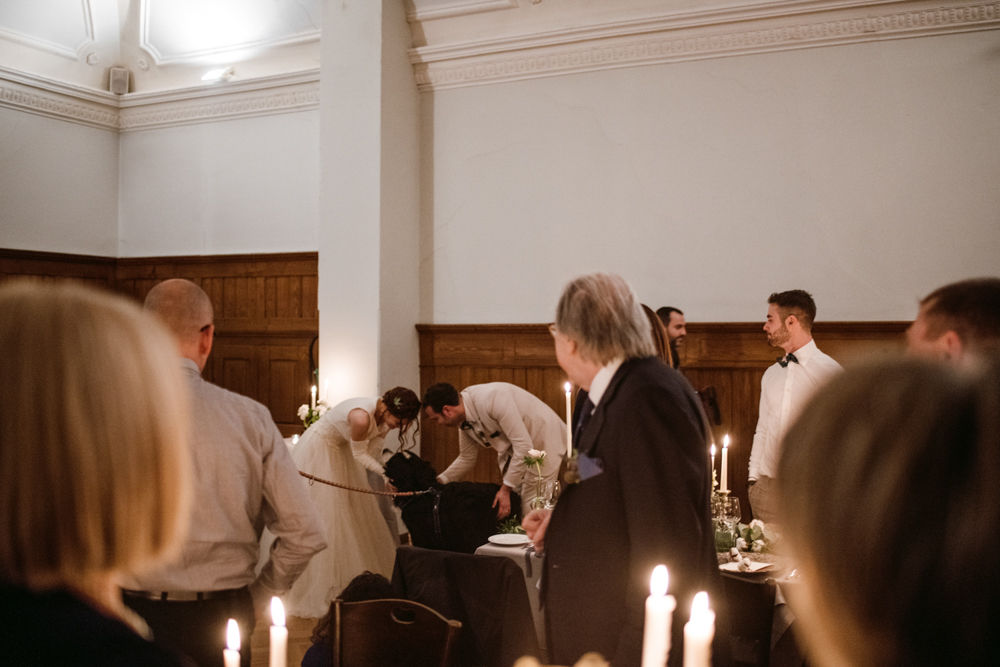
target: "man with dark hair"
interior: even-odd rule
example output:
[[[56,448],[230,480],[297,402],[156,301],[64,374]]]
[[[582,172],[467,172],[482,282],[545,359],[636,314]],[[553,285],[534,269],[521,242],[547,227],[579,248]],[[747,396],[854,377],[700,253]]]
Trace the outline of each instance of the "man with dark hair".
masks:
[[[955,363],[964,363],[989,348],[996,349],[1000,344],[1000,278],[991,277],[965,280],[938,288],[921,300],[917,317],[907,332],[907,344],[909,352],[925,357],[943,359]]]
[[[810,294],[801,289],[771,294],[768,300],[769,306],[764,330],[770,346],[782,348],[785,354],[773,365],[766,370],[762,379],[758,420],[749,461],[749,499],[754,517],[766,523],[778,521],[774,483],[781,451],[781,443],[785,433],[813,393],[842,368],[837,362],[819,350],[812,338],[811,332],[816,313],[815,302]]]
[[[497,382],[466,387],[461,393],[448,383],[439,383],[428,388],[422,398],[424,417],[442,426],[459,429],[459,455],[451,465],[437,477],[442,484],[461,479],[473,469],[481,447],[495,449],[504,480],[492,504],[499,507],[498,518],[504,518],[510,513],[510,491],[517,488],[521,496],[523,513],[527,514],[538,487],[537,470],[526,467],[524,459],[532,449],[546,453],[541,469],[541,488],[555,481],[566,446],[566,425],[550,407],[534,395],[513,384]]]
[[[656,313],[667,331],[670,349],[673,361],[672,365],[676,368],[680,368],[680,359],[678,351],[678,347],[683,346],[686,335],[686,324],[683,312],[675,307],[665,306],[658,309]]]

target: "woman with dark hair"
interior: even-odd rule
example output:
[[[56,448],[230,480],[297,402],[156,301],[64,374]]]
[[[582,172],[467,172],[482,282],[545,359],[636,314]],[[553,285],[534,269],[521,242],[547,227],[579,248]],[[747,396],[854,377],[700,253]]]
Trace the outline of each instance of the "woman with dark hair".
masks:
[[[675,367],[670,347],[668,334],[661,320],[651,308],[644,304],[640,304],[650,325],[654,346],[656,350],[656,356],[660,357],[669,367]]]
[[[353,579],[337,598],[347,603],[396,598],[391,582],[382,575],[366,571]],[[334,611],[332,603],[329,611],[315,626],[312,636],[312,645],[306,652],[301,663],[301,667],[326,667],[333,663]]]
[[[340,591],[357,572],[368,570],[389,577],[392,571],[398,535],[390,498],[313,483],[310,487],[310,493],[326,524],[328,549],[314,556],[287,596],[288,614],[302,617],[321,617],[328,611],[332,593]],[[329,410],[305,432],[291,454],[300,470],[320,478],[356,488],[386,489],[382,457],[385,437],[391,429],[399,429],[399,442],[402,447],[406,433],[416,425],[421,403],[414,392],[400,386],[388,391],[380,398],[356,398],[341,402]],[[384,500],[386,507],[381,511],[379,500]]]

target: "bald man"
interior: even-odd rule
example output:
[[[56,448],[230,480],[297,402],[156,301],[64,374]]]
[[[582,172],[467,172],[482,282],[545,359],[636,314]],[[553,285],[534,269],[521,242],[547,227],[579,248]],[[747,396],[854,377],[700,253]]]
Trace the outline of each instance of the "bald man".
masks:
[[[315,554],[326,547],[324,526],[284,442],[265,405],[206,382],[201,375],[211,351],[214,337],[213,309],[207,294],[191,281],[176,279],[160,283],[150,291],[144,306],[168,326],[175,340],[192,399],[191,451],[195,485],[190,530],[179,556],[165,567],[125,583],[125,602],[150,625],[158,640],[173,645],[191,656],[202,667],[222,665],[227,619],[234,618],[239,623],[242,641],[241,658],[243,666],[250,666],[250,640],[257,620],[272,596],[286,592]],[[261,527],[266,526],[277,536],[266,564],[256,575]]]

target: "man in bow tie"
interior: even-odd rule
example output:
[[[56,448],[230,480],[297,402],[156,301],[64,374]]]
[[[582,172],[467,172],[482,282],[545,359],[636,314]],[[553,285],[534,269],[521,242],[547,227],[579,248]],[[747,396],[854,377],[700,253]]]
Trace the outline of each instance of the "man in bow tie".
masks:
[[[460,394],[450,383],[438,383],[427,389],[422,399],[424,417],[438,424],[459,430],[459,455],[451,465],[437,477],[442,484],[461,479],[473,469],[480,448],[490,448],[496,451],[503,478],[493,506],[498,508],[498,518],[503,519],[510,513],[510,493],[513,488],[519,491],[524,515],[530,511],[529,504],[535,496],[536,471],[525,466],[524,458],[532,449],[546,452],[542,470],[542,487],[556,481],[561,461],[566,450],[566,424],[543,400],[511,383],[497,382],[466,387]]]
[[[842,369],[836,361],[819,350],[812,338],[811,331],[816,312],[816,305],[811,295],[802,289],[772,294],[768,300],[769,307],[764,327],[769,345],[782,349],[784,353],[764,374],[762,379],[759,418],[754,437],[749,464],[749,500],[755,518],[767,523],[778,521],[774,484],[784,434],[817,388]]]

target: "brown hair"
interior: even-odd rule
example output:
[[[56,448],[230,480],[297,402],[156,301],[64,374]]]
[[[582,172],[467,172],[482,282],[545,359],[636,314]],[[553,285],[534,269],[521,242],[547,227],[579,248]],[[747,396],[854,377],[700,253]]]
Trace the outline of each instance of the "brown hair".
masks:
[[[419,417],[421,405],[420,399],[413,391],[404,387],[398,386],[384,393],[381,399],[388,412],[401,420],[399,438],[400,446],[404,445],[404,436],[412,424],[416,424],[416,429],[413,434],[414,440],[419,432]]]
[[[656,356],[660,357],[667,365],[673,367],[674,365],[669,343],[669,337],[663,322],[651,308],[644,304],[640,304],[649,322],[653,342],[656,352]]]
[[[0,289],[0,466],[0,580],[32,587],[62,582],[73,586],[111,573],[135,573],[168,555],[186,529],[190,486],[188,451],[188,395],[180,373],[173,341],[163,327],[132,302],[75,284],[11,283]]]
[[[927,295],[920,303],[925,309],[928,339],[937,339],[949,330],[955,331],[963,345],[980,345],[997,342],[1000,338],[1000,278],[980,278],[957,282],[939,288]]]
[[[996,549],[995,527],[1000,524],[1000,367],[995,358],[978,378],[930,362],[912,359],[887,361],[846,371],[818,392],[786,435],[779,473],[784,536],[803,570],[813,607],[802,611],[806,630],[826,634],[850,663],[896,665],[993,664],[1000,650],[1000,552]]]
[[[790,315],[794,315],[806,331],[810,333],[817,311],[812,295],[803,290],[792,290],[779,293],[771,293],[767,303],[777,305],[783,321]]]

